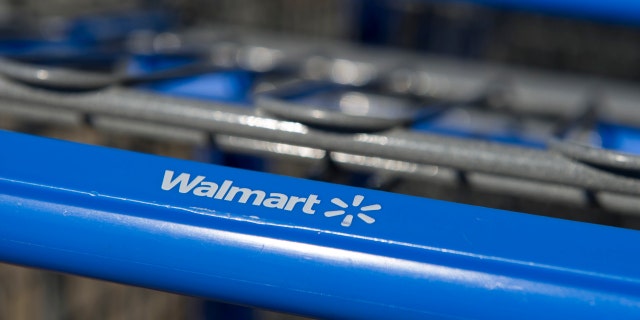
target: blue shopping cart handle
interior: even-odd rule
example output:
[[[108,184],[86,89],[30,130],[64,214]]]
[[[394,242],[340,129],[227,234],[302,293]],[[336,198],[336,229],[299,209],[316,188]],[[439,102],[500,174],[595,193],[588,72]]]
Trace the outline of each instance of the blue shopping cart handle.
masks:
[[[640,2],[633,0],[611,0],[607,1],[593,0],[436,0],[439,1],[472,2],[499,7],[511,8],[544,12],[555,14],[591,19],[595,19],[634,24],[640,23]]]
[[[0,131],[0,260],[152,288],[323,318],[394,319],[454,318],[459,319],[637,319],[640,314],[640,233],[635,231],[548,218],[235,169]]]

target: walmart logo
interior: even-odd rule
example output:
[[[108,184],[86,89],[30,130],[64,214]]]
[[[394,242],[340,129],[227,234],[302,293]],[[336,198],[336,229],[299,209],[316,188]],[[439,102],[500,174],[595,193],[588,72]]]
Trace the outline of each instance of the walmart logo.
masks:
[[[327,211],[324,213],[325,217],[329,217],[345,216],[342,220],[341,225],[345,227],[349,227],[353,222],[354,216],[355,215],[351,213],[347,214],[347,208],[351,212],[358,212],[355,216],[366,223],[371,224],[375,223],[375,219],[364,212],[378,211],[382,209],[381,204],[375,204],[367,205],[360,207],[365,197],[361,195],[356,195],[353,199],[351,203],[351,209],[349,209],[350,206],[344,201],[339,198],[333,198],[331,202],[342,209]]]
[[[301,195],[251,188],[244,186],[237,186],[235,182],[227,179],[214,181],[207,180],[205,176],[199,175],[195,177],[188,173],[177,174],[171,170],[165,170],[161,185],[161,189],[165,191],[172,191],[184,194],[191,194],[198,197],[209,198],[213,200],[231,202],[244,205],[249,205],[268,208],[274,210],[293,212],[301,212],[308,215],[314,215],[323,201],[315,194]],[[372,224],[377,221],[370,214],[383,208],[380,204],[371,204],[363,205],[364,195],[355,195],[350,204],[339,198],[332,198],[331,203],[339,208],[323,212],[325,218],[342,217],[341,226],[350,227],[356,218],[367,224]]]

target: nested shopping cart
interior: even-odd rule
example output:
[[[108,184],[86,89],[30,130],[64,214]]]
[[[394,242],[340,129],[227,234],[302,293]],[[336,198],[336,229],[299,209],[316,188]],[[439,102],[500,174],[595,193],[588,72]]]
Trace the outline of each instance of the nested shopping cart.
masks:
[[[176,141],[195,146],[197,162],[56,140],[6,131],[0,132],[0,261],[228,302],[320,318],[386,319],[459,318],[463,319],[532,318],[635,319],[640,313],[639,232],[628,229],[639,211],[638,149],[640,116],[636,109],[640,94],[632,84],[399,52],[369,49],[332,41],[300,39],[225,26],[171,31],[156,14],[146,17],[155,30],[132,33],[128,30],[77,27],[68,30],[109,30],[103,33],[70,32],[65,39],[9,38],[0,44],[0,110],[4,115],[34,121],[78,125],[97,131]],[[546,214],[551,217],[504,211],[503,207]]]

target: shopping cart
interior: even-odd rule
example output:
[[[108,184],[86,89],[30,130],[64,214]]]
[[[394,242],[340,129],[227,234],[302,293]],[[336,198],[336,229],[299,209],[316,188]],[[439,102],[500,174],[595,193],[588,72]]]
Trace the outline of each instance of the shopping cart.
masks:
[[[322,318],[402,319],[421,318],[637,318],[640,306],[640,275],[636,264],[640,234],[632,230],[589,223],[631,227],[639,207],[638,146],[640,116],[634,107],[640,96],[634,85],[598,78],[586,78],[395,51],[370,49],[328,40],[299,39],[228,26],[172,31],[154,15],[148,17],[152,31],[130,33],[130,27],[102,33],[69,32],[57,40],[12,37],[0,46],[0,112],[28,122],[56,123],[195,146],[193,157],[207,164],[47,139],[6,131],[0,132],[3,154],[0,158],[0,260],[13,263],[233,303]],[[553,217],[546,217],[499,210],[504,207]],[[403,195],[398,192],[439,198],[455,202]],[[256,171],[295,174],[303,179]]]

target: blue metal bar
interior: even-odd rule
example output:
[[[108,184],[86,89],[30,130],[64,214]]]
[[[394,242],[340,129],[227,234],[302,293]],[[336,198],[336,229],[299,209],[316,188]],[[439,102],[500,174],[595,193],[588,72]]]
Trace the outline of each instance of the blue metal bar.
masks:
[[[498,7],[510,8],[543,12],[568,16],[591,19],[604,20],[616,22],[636,24],[640,22],[640,2],[633,0],[612,0],[608,1],[590,0],[434,0],[437,1],[444,1],[471,2]]]
[[[186,294],[319,317],[363,319],[423,319],[427,317],[447,319],[637,319],[640,314],[640,232],[548,218],[273,175],[54,140],[0,131],[0,261],[20,264]]]

